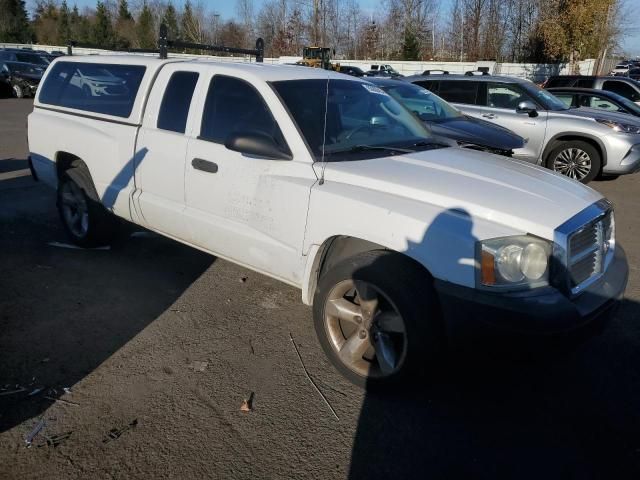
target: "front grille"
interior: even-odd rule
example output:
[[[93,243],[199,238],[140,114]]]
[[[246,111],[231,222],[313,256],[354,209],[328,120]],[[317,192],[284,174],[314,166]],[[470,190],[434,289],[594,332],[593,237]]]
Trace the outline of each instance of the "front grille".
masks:
[[[608,229],[611,220],[609,212],[606,215],[584,226],[575,232],[569,237],[568,266],[569,276],[572,290],[578,288],[593,277],[600,275],[603,271],[604,267],[604,258],[606,253],[605,246],[606,242],[605,235]]]

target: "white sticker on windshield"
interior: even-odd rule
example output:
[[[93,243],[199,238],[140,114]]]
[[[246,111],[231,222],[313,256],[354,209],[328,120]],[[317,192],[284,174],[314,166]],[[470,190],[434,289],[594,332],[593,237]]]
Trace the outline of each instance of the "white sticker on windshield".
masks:
[[[387,96],[388,96],[388,94],[378,87],[373,85],[362,83],[364,84],[362,84],[365,89],[371,93]]]

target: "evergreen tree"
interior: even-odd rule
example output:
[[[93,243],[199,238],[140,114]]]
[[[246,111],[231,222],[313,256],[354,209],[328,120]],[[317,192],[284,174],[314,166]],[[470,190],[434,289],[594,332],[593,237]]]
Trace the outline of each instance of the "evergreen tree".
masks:
[[[25,2],[22,0],[0,0],[0,41],[7,42],[11,42],[24,43],[29,42],[31,38],[31,34],[27,17]]]
[[[63,0],[59,11],[58,22],[58,44],[62,45],[66,45],[71,38],[72,34],[70,26],[70,14],[68,6],[66,0]]]
[[[157,47],[157,36],[155,28],[153,14],[146,1],[144,1],[142,10],[138,19],[136,30],[139,48],[152,49]]]
[[[132,15],[129,10],[127,0],[120,0],[118,4],[118,15],[116,23],[116,48],[123,49],[130,48],[136,41],[135,22]]]
[[[404,34],[404,41],[402,47],[402,60],[418,60],[420,55],[420,50],[418,42],[416,37],[414,33],[408,28],[406,28]]]
[[[127,0],[120,0],[118,4],[118,21],[119,21],[133,20],[133,17],[130,12],[128,7],[128,3]]]
[[[165,11],[161,22],[167,26],[168,34],[168,38],[174,40],[181,38],[179,29],[178,25],[177,14],[174,6],[170,2],[167,7]]]
[[[96,8],[95,22],[93,28],[93,42],[98,46],[106,48],[112,48],[114,41],[113,29],[109,13],[104,3],[98,0]]]

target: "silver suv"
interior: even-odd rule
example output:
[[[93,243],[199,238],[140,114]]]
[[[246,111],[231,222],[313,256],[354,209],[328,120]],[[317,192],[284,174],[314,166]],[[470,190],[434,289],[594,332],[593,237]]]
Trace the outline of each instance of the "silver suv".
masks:
[[[406,80],[428,89],[456,106],[468,115],[488,120],[509,129],[526,139],[525,148],[514,150],[513,156],[549,168],[586,184],[598,175],[611,176],[634,173],[640,169],[640,120],[628,115],[585,108],[576,109],[567,107],[564,103],[545,90],[526,80],[507,77],[483,76],[439,75],[440,76],[407,76]]]

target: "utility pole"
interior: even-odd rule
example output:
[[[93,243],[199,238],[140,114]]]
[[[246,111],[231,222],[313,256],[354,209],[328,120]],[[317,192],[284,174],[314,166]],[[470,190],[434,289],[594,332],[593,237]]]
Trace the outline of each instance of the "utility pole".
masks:
[[[464,61],[463,60],[464,42],[464,12],[462,9],[461,14],[461,37],[460,58],[460,62]]]
[[[315,46],[319,46],[319,34],[318,30],[319,26],[319,6],[320,0],[313,0],[313,41]]]

